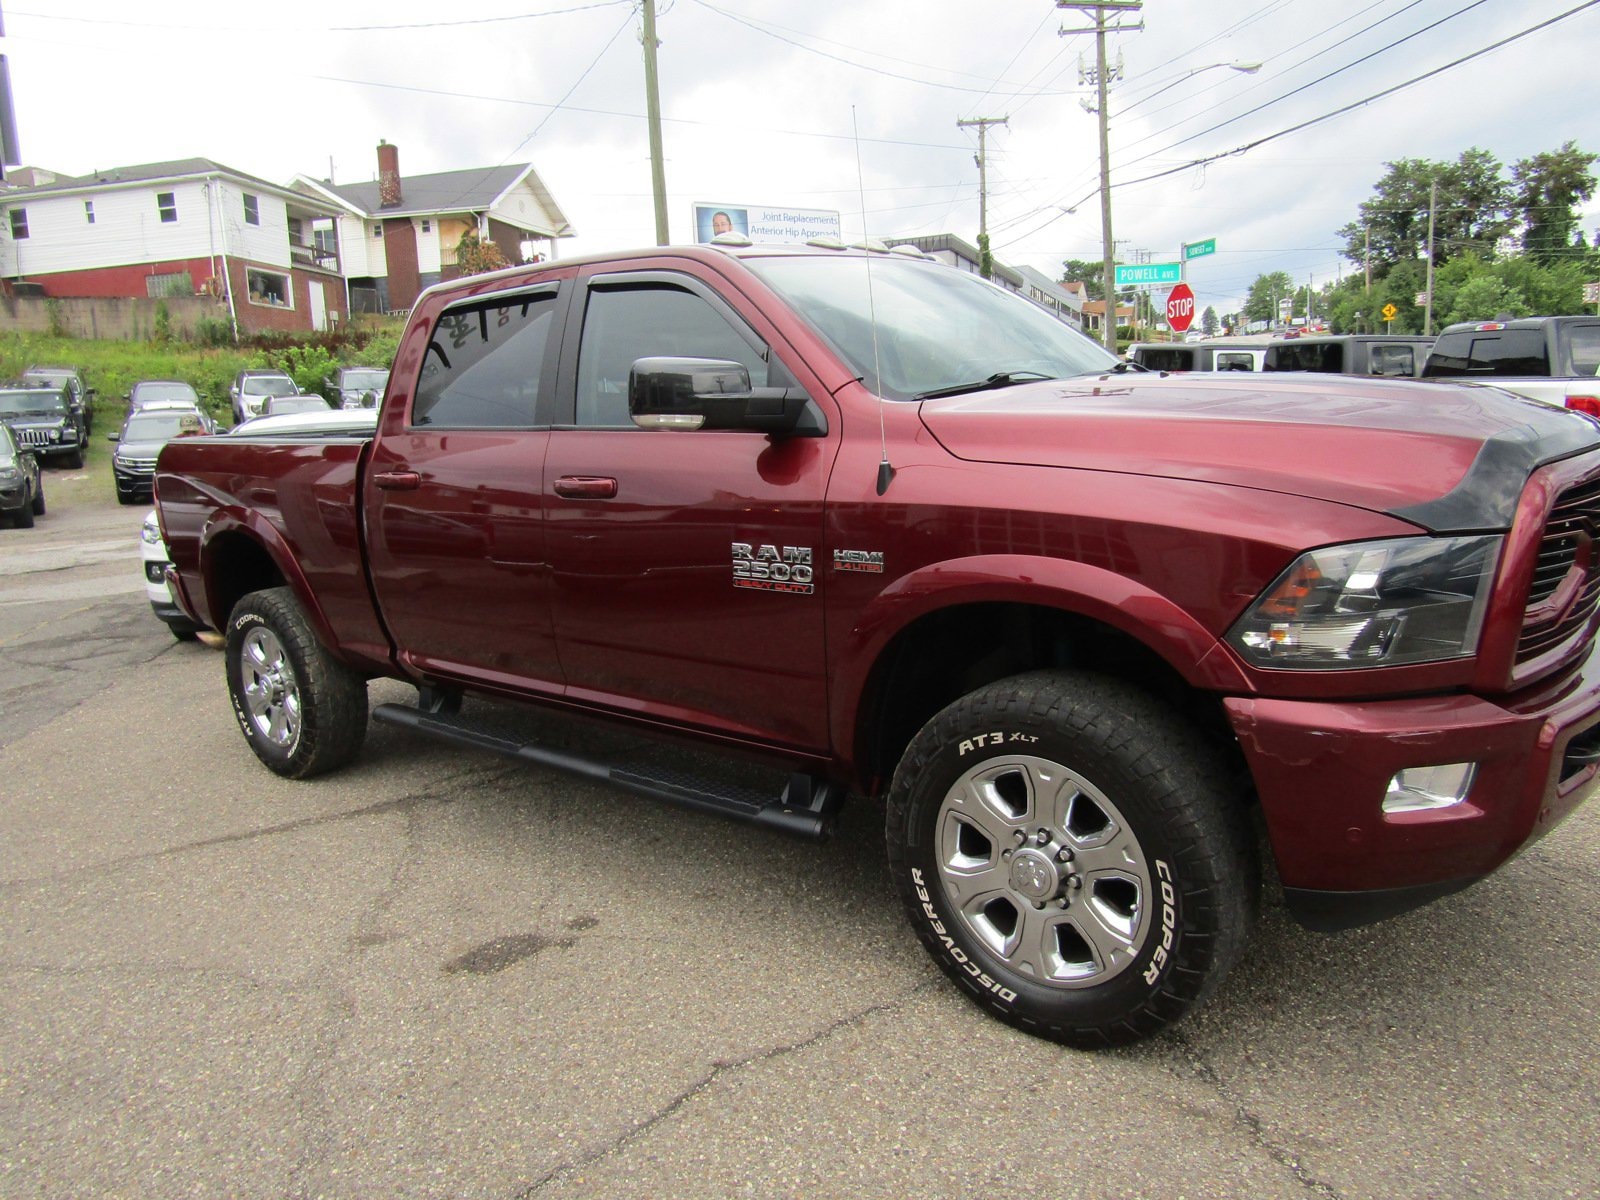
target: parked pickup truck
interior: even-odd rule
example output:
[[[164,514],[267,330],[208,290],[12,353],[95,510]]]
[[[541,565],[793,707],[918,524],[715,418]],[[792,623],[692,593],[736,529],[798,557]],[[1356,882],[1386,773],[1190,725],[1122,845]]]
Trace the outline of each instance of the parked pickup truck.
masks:
[[[1600,416],[1600,317],[1557,316],[1453,324],[1442,330],[1423,368],[1423,377],[1496,387],[1548,403]]]
[[[1600,426],[1588,417],[1477,389],[1325,376],[1169,376],[1133,372],[1041,310],[971,275],[899,253],[735,245],[654,250],[526,267],[434,286],[415,305],[371,436],[188,437],[163,450],[155,488],[177,596],[194,620],[226,632],[226,681],[244,740],[279,775],[311,777],[357,755],[369,720],[366,680],[381,675],[415,683],[418,701],[377,705],[371,718],[810,838],[826,834],[847,794],[884,803],[889,868],[912,925],[936,963],[982,1007],[1020,1029],[1082,1047],[1127,1042],[1164,1027],[1210,993],[1243,951],[1260,892],[1258,817],[1290,909],[1312,928],[1336,929],[1416,907],[1487,875],[1595,791],[1600,745],[1600,665],[1592,655],[1600,575],[1589,532],[1600,519]],[[679,742],[665,764],[542,741],[527,733],[530,704]],[[630,864],[624,851],[608,872],[643,890],[671,863]]]

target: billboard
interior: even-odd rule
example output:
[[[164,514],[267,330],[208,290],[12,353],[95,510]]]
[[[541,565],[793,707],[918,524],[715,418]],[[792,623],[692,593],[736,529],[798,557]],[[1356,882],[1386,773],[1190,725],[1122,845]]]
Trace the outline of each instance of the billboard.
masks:
[[[842,229],[839,211],[724,203],[697,202],[693,206],[693,223],[695,242],[707,243],[719,233],[730,232],[741,234],[758,243],[802,243],[816,237],[840,237]]]

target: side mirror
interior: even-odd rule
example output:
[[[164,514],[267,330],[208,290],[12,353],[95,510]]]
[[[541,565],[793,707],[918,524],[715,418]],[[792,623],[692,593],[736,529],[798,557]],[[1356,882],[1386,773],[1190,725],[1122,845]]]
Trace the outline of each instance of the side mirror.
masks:
[[[629,415],[639,428],[676,430],[739,429],[782,435],[801,432],[820,433],[820,428],[800,430],[810,399],[802,388],[752,388],[747,367],[735,361],[691,358],[653,357],[635,360],[629,376]]]

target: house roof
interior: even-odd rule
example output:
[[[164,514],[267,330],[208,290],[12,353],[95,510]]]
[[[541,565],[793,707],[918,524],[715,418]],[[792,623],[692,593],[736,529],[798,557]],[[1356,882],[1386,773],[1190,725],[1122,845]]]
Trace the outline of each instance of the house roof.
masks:
[[[381,204],[379,181],[337,185],[300,175],[296,181],[342,203],[349,211],[364,217],[433,216],[443,214],[489,211],[525,180],[552,221],[555,236],[573,236],[568,221],[529,162],[419,175],[401,174],[402,204],[385,209]],[[525,226],[543,234],[543,228]],[[503,214],[496,213],[497,219],[506,219]]]
[[[109,168],[80,176],[55,175],[50,183],[5,192],[5,198],[10,201],[111,188],[217,176],[225,176],[238,183],[320,210],[327,208],[303,194],[259,178],[208,158],[197,157],[163,162]]]

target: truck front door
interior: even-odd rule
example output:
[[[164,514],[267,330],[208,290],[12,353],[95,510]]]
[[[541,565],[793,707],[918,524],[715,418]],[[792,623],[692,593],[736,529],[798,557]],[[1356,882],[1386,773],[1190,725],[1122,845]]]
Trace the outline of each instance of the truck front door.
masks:
[[[815,751],[827,747],[822,564],[823,500],[840,424],[831,416],[827,436],[775,438],[747,431],[648,432],[632,425],[627,409],[628,376],[635,359],[661,355],[737,360],[749,368],[754,386],[798,383],[831,412],[831,400],[797,360],[785,366],[767,337],[701,278],[682,271],[592,275],[574,299],[563,356],[561,406],[571,423],[552,431],[544,476],[555,627],[570,699],[705,728],[745,740]]]

